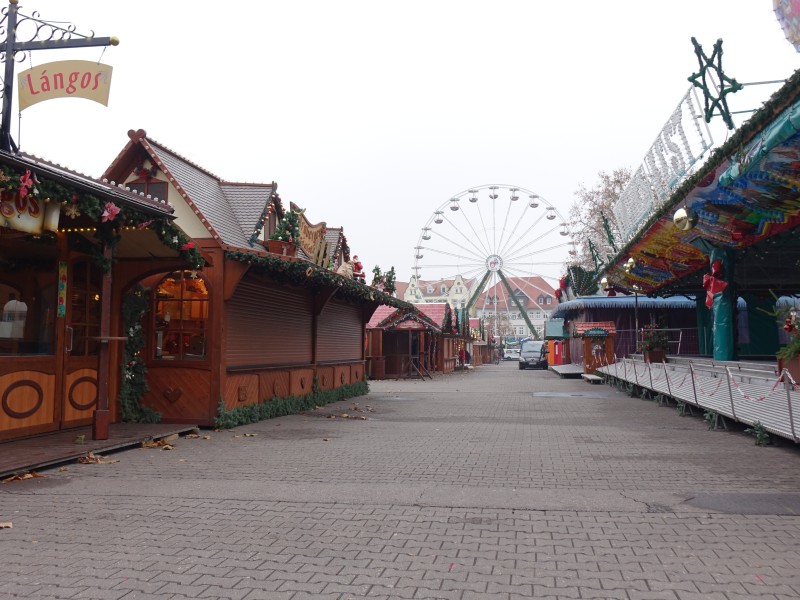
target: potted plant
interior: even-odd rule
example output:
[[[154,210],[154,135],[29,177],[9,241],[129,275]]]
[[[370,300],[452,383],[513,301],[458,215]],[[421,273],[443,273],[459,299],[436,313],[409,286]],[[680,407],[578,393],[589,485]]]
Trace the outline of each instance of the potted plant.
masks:
[[[300,235],[299,212],[290,209],[284,212],[284,216],[277,224],[275,232],[271,235],[267,241],[267,247],[269,252],[281,255],[294,257],[296,254],[296,247]]]
[[[664,362],[668,345],[668,339],[667,334],[660,323],[659,324],[646,325],[642,329],[642,350],[645,362]]]
[[[800,383],[800,324],[798,320],[797,312],[793,306],[791,309],[787,311],[784,320],[784,330],[789,337],[789,341],[785,346],[781,347],[777,353],[779,375],[786,369],[796,383]]]

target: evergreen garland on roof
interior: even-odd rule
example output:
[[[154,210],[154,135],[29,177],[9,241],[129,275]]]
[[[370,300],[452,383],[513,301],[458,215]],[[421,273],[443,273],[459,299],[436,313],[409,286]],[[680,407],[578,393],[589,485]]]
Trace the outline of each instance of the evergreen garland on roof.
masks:
[[[240,262],[251,265],[261,272],[268,274],[271,278],[280,283],[292,284],[318,291],[323,289],[338,288],[337,295],[358,302],[373,302],[398,308],[409,309],[415,308],[410,304],[384,293],[376,289],[317,266],[303,260],[286,260],[275,255],[262,255],[244,251],[225,251],[225,257]]]

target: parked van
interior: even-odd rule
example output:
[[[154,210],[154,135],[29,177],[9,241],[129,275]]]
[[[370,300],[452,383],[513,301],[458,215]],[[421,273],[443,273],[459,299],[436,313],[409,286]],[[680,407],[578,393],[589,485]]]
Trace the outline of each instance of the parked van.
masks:
[[[548,369],[547,354],[547,346],[546,342],[538,340],[529,340],[522,343],[519,360],[519,370],[530,368],[535,369]]]

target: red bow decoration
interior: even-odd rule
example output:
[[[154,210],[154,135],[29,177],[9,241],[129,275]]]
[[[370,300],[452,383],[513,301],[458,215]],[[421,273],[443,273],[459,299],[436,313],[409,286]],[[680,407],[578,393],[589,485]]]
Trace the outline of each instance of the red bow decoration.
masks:
[[[703,287],[707,292],[705,305],[710,309],[713,304],[713,298],[715,294],[724,291],[729,284],[721,279],[723,269],[721,260],[717,259],[711,264],[711,274],[704,275],[703,280]]]

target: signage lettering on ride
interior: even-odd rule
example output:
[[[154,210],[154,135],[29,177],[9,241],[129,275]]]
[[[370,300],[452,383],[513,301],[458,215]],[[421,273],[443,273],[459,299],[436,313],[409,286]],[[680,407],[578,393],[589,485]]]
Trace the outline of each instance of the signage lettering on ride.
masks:
[[[680,102],[648,151],[639,167],[613,207],[614,216],[622,234],[623,242],[630,240],[650,215],[668,199],[672,191],[690,174],[691,170],[714,144],[710,134],[701,127],[699,120],[702,116],[701,109],[691,89]]]
[[[72,60],[74,61],[61,61],[49,63],[23,71],[18,74],[19,95],[19,107],[20,111],[42,101],[60,98],[76,97],[91,100],[107,106],[109,97],[112,72],[112,66],[93,62]]]

